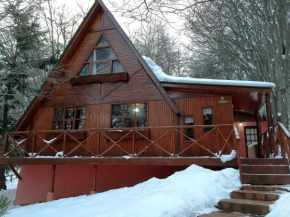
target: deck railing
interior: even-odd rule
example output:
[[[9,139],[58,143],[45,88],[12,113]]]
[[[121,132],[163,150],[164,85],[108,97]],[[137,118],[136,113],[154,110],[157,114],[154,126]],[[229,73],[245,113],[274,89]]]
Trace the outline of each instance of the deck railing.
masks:
[[[262,144],[260,151],[262,156],[265,157],[273,157],[280,156],[284,158],[286,158],[286,156],[290,157],[290,133],[282,123],[279,123],[266,132],[261,136],[262,140],[261,144]]]
[[[228,154],[233,150],[237,150],[238,143],[234,125],[230,124],[222,125],[199,125],[177,126],[146,127],[140,128],[124,128],[114,129],[110,128],[102,129],[66,130],[34,131],[23,131],[6,133],[2,150],[2,158],[15,157],[27,157],[31,158],[58,157],[64,158],[69,157],[117,157],[121,156],[130,157],[159,156],[166,157],[182,157],[207,156],[218,157],[224,154]],[[194,138],[190,138],[186,133],[186,129],[193,129]]]

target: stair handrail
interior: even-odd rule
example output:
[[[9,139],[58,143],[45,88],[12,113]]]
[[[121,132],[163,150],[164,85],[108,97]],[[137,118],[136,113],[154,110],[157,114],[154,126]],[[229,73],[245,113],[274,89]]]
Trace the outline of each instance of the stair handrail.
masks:
[[[283,158],[286,158],[286,154],[288,157],[288,163],[290,163],[289,161],[290,153],[290,133],[287,129],[283,124],[283,123],[280,122],[276,125],[278,126],[276,134],[276,142],[280,144],[281,148],[281,156],[282,154]]]

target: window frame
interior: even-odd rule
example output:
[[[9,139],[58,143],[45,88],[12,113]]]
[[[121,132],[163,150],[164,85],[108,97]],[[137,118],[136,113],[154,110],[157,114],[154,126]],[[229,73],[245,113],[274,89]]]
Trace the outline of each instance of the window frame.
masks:
[[[203,125],[205,125],[204,123],[204,119],[203,110],[207,108],[211,108],[212,112],[212,123],[211,125],[214,125],[214,120],[213,116],[214,117],[213,113],[214,115],[214,110],[213,106],[203,106],[202,108],[202,112],[203,120],[202,118],[203,122]],[[210,127],[206,127],[204,128],[203,129],[203,133],[205,134],[209,132],[211,133],[215,133],[215,130],[211,130],[214,128]],[[207,132],[206,129],[209,129]]]
[[[62,107],[54,107],[54,114],[52,124],[52,129],[55,130],[68,130],[66,131],[75,130],[82,130],[86,129],[87,117],[87,107],[85,106],[66,106]],[[76,118],[77,114],[78,107],[79,108],[85,108],[86,110],[85,114],[85,118],[84,119],[80,118]],[[63,109],[63,119],[55,119],[55,114],[56,109],[58,109],[61,108]],[[67,119],[65,118],[66,112],[67,109],[71,109],[72,107],[74,110],[74,117],[69,119]],[[85,128],[83,129],[75,129],[76,121],[82,121],[84,120],[85,122]],[[62,122],[62,129],[54,129],[54,123],[57,122]],[[72,129],[65,129],[65,123],[71,121],[72,121]]]
[[[82,65],[77,75],[80,76],[100,75],[107,74],[122,73],[120,72],[113,72],[113,63],[117,61],[118,61],[124,70],[125,73],[126,71],[119,60],[119,59],[115,51],[112,46],[108,45],[104,46],[96,46],[99,44],[103,37],[105,38],[109,45],[109,43],[107,39],[103,33],[98,40],[96,44],[93,48],[89,54],[86,58],[86,60]],[[116,59],[112,59],[95,61],[88,61],[90,57],[93,53],[95,50],[108,49],[108,48],[113,50],[114,53],[116,57]],[[109,63],[109,71],[108,73],[98,74],[92,74],[93,72],[93,64],[98,64],[101,63]],[[88,70],[88,74],[86,75],[80,75],[80,74],[82,70],[87,63],[89,65]]]
[[[251,136],[252,135],[256,135],[256,141],[254,142],[258,142],[258,130],[257,126],[244,126],[244,132],[245,142],[246,148],[248,144],[246,143],[249,141],[254,141],[252,139],[248,140],[247,141],[247,136],[246,129],[256,129],[256,134],[247,134]]]
[[[186,115],[188,116],[184,116],[183,121],[183,125],[186,126],[187,126],[185,122],[186,120],[186,118],[193,118],[193,125],[189,125],[192,126],[196,125],[195,124],[195,115]],[[193,141],[184,136],[184,142],[191,142]],[[195,136],[195,132],[194,128],[189,128],[193,130],[193,138],[190,138],[194,140]],[[189,136],[187,135],[186,134],[186,129],[188,128],[184,128],[184,135]]]
[[[138,127],[136,126],[137,122],[137,117],[143,118],[146,117],[147,121],[147,126],[145,127],[148,127],[148,116],[149,112],[148,107],[148,103],[147,101],[143,102],[145,101],[141,102],[137,102],[121,103],[117,103],[111,104],[110,111],[111,116],[110,121],[110,128],[115,129],[121,129],[119,128],[113,128],[112,125],[112,120],[115,119],[121,119],[122,121],[122,128],[141,128],[143,127]],[[147,115],[145,116],[124,116],[124,105],[139,104],[147,104]],[[121,105],[122,107],[122,116],[117,117],[113,117],[112,111],[112,107],[116,105]],[[134,117],[134,126],[132,127],[124,127],[124,119],[127,118],[131,118]],[[119,118],[120,117],[122,118]]]

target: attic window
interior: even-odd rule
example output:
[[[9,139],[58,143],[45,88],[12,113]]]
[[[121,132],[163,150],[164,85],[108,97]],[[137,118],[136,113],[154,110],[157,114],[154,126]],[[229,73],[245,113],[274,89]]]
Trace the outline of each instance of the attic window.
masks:
[[[117,73],[121,73],[125,72],[125,71],[120,62],[119,62],[115,53],[104,36],[102,36],[99,41],[97,45],[88,59],[85,63],[81,71],[79,72],[79,76],[94,75],[102,74]]]

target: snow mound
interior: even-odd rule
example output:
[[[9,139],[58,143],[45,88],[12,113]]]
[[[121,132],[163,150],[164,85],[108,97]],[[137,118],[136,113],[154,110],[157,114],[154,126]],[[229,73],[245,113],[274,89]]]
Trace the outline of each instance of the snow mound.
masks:
[[[234,150],[233,149],[229,155],[222,155],[220,158],[223,163],[225,163],[225,162],[233,160],[235,157],[236,159],[236,151]]]
[[[200,79],[185,77],[178,77],[170,76],[164,73],[161,67],[159,66],[151,59],[149,57],[143,56],[143,58],[147,64],[156,76],[157,78],[160,82],[177,83],[198,84],[210,85],[231,86],[237,86],[254,87],[275,88],[276,86],[274,83],[266,82],[249,81],[231,80],[227,80],[207,79]]]
[[[50,202],[30,205],[16,208],[9,211],[7,217],[63,217],[67,216],[72,217],[86,216],[87,217],[126,217],[130,216],[139,217],[172,217],[176,216],[189,217],[193,217],[203,213],[209,213],[217,210],[215,207],[219,200],[225,198],[230,198],[230,192],[240,187],[239,174],[237,170],[230,168],[219,171],[214,171],[193,165],[182,171],[178,172],[165,179],[152,178],[149,180],[132,187],[113,190],[88,196],[81,196],[57,200]]]
[[[265,217],[289,217],[290,215],[290,208],[289,204],[290,198],[290,193],[285,193],[287,194],[282,194],[278,200],[271,206],[270,211],[270,213]]]

